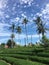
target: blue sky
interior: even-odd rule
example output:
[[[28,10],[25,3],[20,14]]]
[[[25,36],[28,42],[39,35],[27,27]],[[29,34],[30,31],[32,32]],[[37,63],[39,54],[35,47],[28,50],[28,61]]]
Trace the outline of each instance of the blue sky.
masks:
[[[27,24],[28,38],[28,42],[31,42],[31,33],[32,35],[32,41],[34,44],[37,40],[38,43],[39,39],[39,36],[36,31],[36,26],[33,22],[34,18],[35,20],[37,16],[40,16],[44,23],[45,21],[46,23],[46,27],[49,28],[49,0],[0,0],[0,43],[6,42],[4,43],[6,43],[9,38],[10,40],[11,30],[10,32],[9,28],[13,22],[14,24],[15,22],[16,27],[19,20],[19,25],[20,25],[22,29],[22,33],[20,35],[19,39],[21,40],[21,44],[24,44],[24,38],[26,38],[26,36],[24,30],[24,25],[22,25],[23,18],[27,18],[28,19],[30,23]],[[17,44],[20,44],[18,39],[18,35],[19,34],[15,33],[15,39],[14,39],[16,43],[17,41]],[[46,36],[49,38],[49,33],[47,30]],[[41,38],[41,35],[40,36]]]

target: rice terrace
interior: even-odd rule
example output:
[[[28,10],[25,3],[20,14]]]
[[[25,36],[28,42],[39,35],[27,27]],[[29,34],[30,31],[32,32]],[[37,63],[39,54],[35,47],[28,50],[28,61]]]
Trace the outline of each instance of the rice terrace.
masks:
[[[49,0],[0,0],[0,65],[49,65]]]

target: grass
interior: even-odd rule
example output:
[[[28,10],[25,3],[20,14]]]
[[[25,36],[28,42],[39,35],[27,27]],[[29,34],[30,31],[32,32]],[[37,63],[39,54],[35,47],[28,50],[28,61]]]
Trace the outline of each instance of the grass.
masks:
[[[9,65],[9,64],[2,60],[0,60],[0,65]]]

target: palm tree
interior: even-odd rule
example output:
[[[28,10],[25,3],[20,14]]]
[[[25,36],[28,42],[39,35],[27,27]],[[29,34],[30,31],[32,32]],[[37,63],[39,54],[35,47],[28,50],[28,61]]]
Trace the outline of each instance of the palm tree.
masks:
[[[32,33],[31,35],[31,45],[32,43]]]
[[[40,25],[41,27],[41,32],[43,37],[47,30],[48,32],[49,30],[49,28],[46,27],[46,23],[42,23],[44,22],[42,20]]]
[[[19,26],[15,28],[17,29],[16,30],[18,34],[18,39],[19,37],[20,38],[21,31],[21,27]],[[19,39],[20,41],[21,44],[21,40]]]
[[[32,45],[32,32],[31,35],[31,40],[30,38],[31,42],[30,42]],[[31,27],[30,32],[32,29],[32,24]]]
[[[10,28],[12,32],[11,37],[12,42],[11,46],[13,49],[13,40],[15,36],[14,33],[15,28],[15,24],[12,24],[12,26]]]
[[[36,17],[38,18],[35,20],[33,20],[33,23],[34,21],[37,26],[37,30],[35,31],[37,31],[39,35],[39,40],[40,38],[41,30],[40,23],[41,25],[41,21],[40,17]]]
[[[34,21],[37,26],[37,28],[38,34],[42,34],[42,38],[43,37],[45,32],[47,31],[45,30],[49,30],[49,29],[45,27],[45,24],[47,23],[43,23],[43,22],[40,17],[37,17],[36,21],[35,19]]]
[[[26,34],[25,43],[25,47],[26,45],[26,41],[28,44],[28,39],[27,32],[26,23],[27,25],[28,21],[25,17],[23,20],[23,24],[25,25],[25,30]],[[27,38],[27,42],[26,40]]]

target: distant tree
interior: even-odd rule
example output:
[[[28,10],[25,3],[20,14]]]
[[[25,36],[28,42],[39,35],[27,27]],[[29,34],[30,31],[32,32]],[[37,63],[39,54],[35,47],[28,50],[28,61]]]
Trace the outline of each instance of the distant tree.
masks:
[[[45,22],[44,24],[40,17],[37,17],[36,21],[35,19],[34,21],[37,26],[37,30],[38,34],[42,34],[42,38],[44,36],[44,32],[45,34],[47,30],[48,32],[49,29],[45,27],[47,26],[45,26],[46,24]]]
[[[18,33],[18,39],[19,37],[20,38],[21,31],[22,31],[20,26],[17,26],[16,29],[16,33]],[[20,40],[20,44],[21,42],[21,40],[19,39]]]
[[[11,44],[12,44],[11,40],[9,39],[7,42],[8,47],[11,48]]]
[[[0,47],[1,45],[1,48],[3,48],[5,47],[5,43],[1,43]]]
[[[5,44],[6,43],[2,43],[0,44],[4,46]]]
[[[14,22],[10,28],[12,32],[11,37],[12,43],[11,44],[12,49],[13,47],[13,40],[15,36],[14,33],[15,29],[15,25]]]
[[[10,38],[7,42],[8,47],[11,48],[11,45],[13,41],[13,48],[15,46],[15,42],[13,40],[12,42]]]
[[[27,42],[28,44],[28,39],[27,32],[26,23],[27,25],[28,21],[25,17],[23,20],[23,24],[25,25],[25,31],[26,33],[25,44],[26,47],[26,40],[27,38]]]
[[[11,46],[13,47],[13,41],[15,40],[13,40],[15,36],[12,32],[11,37],[12,42]]]
[[[41,18],[40,17],[36,17],[38,18],[34,20],[34,21],[37,26],[37,31],[40,36],[41,32]]]
[[[31,40],[30,38],[32,44],[32,32],[31,34]],[[31,26],[30,29],[31,27],[30,31],[32,31],[32,24]],[[32,23],[32,22],[31,21],[31,23]]]
[[[44,47],[49,47],[49,39],[44,35],[41,40],[41,44],[42,43]]]
[[[31,43],[28,44],[29,47],[33,47],[35,45]]]

